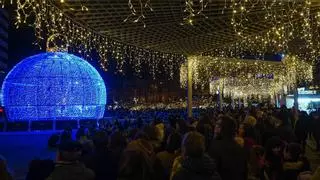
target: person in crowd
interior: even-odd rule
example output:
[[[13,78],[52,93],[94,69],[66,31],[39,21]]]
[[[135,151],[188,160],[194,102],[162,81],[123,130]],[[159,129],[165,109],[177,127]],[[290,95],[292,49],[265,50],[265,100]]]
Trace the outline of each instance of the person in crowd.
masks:
[[[244,137],[243,135],[244,141],[244,147],[249,150],[253,148],[253,146],[257,145],[257,140],[256,140],[257,138],[255,128],[249,125],[245,125],[244,128]]]
[[[82,130],[78,132],[77,131],[76,137],[77,135],[77,140],[82,146],[82,153],[83,155],[90,154],[93,152],[94,146],[93,141],[90,139],[94,136],[90,137],[89,138],[89,133],[84,129],[83,133]]]
[[[214,136],[213,132],[212,127],[210,124],[206,123],[205,124],[203,123],[199,123],[197,126],[197,131],[201,133],[205,138],[205,146],[207,151],[209,147],[212,140],[213,140]]]
[[[165,179],[169,179],[173,163],[175,159],[179,154],[179,150],[181,146],[181,135],[178,133],[174,132],[170,135],[169,135],[166,146],[166,150],[158,153],[156,156],[161,162],[161,164],[164,170]]]
[[[47,143],[52,147],[58,147],[57,162],[45,160],[34,160],[30,164],[26,180],[62,180],[66,179],[89,180],[173,180],[191,179],[218,180],[296,180],[319,179],[319,170],[311,174],[308,160],[304,157],[303,148],[307,135],[307,126],[312,127],[314,137],[319,147],[320,137],[317,126],[319,121],[318,112],[312,113],[313,124],[308,124],[308,115],[304,112],[300,112],[300,116],[290,123],[291,118],[285,106],[280,109],[270,107],[259,106],[255,108],[251,107],[238,109],[225,108],[221,111],[216,109],[200,110],[193,119],[193,124],[182,117],[187,114],[179,110],[158,110],[132,111],[129,117],[124,109],[113,112],[118,118],[125,117],[125,119],[139,117],[133,124],[128,120],[120,120],[108,121],[108,126],[91,129],[89,134],[82,127],[77,131],[76,138],[77,142],[72,141],[71,130],[66,130],[58,137],[52,137]],[[5,167],[0,158],[0,180],[12,179]]]
[[[281,110],[278,115],[278,120],[279,120],[277,124],[276,132],[277,136],[278,136],[284,141],[289,143],[294,142],[295,142],[296,138],[293,131],[292,127],[289,122],[289,115],[287,111],[285,106],[284,105],[281,109]]]
[[[57,155],[57,161],[53,171],[47,179],[48,180],[94,180],[95,176],[94,172],[91,170],[85,167],[85,165],[79,161],[81,156],[81,149],[82,147],[80,143],[73,141],[64,141],[59,145],[59,149]]]
[[[143,121],[141,117],[138,117],[136,121],[136,127],[140,129],[140,127],[141,129],[143,125]]]
[[[312,129],[314,138],[316,143],[316,147],[317,151],[320,151],[320,130],[319,132],[320,126],[320,120],[319,111],[315,113],[313,113],[312,118],[313,123],[313,127]]]
[[[118,180],[150,180],[161,179],[161,177],[157,176],[154,168],[155,162],[155,155],[154,150],[152,144],[148,140],[148,136],[143,132],[139,132],[137,135],[136,140],[130,142],[122,154],[122,157],[120,158],[118,176]],[[161,169],[156,169],[160,172],[164,172]]]
[[[107,179],[112,180],[116,180],[117,178],[118,167],[121,154],[127,143],[126,139],[120,132],[116,132],[111,135],[110,137],[110,141],[109,143],[108,137],[101,132],[97,132],[93,141],[95,146],[95,150],[94,153],[84,158],[84,161],[86,166],[94,171],[96,176],[95,180],[102,180]]]
[[[0,156],[0,179],[3,180],[13,180],[13,178],[8,169],[6,161],[4,157]]]
[[[222,180],[230,180],[234,179],[241,180],[246,180],[248,175],[247,166],[247,156],[244,150],[240,145],[235,142],[236,126],[235,120],[228,116],[223,116],[221,119],[221,126],[220,139],[212,141],[211,146],[208,152],[209,154],[216,162],[218,171],[221,176]]]
[[[316,180],[320,179],[320,167],[318,167],[315,172],[312,176],[310,180]]]
[[[261,174],[263,171],[263,170],[265,163],[265,150],[262,146],[256,145],[255,146],[254,145],[250,151],[249,159],[248,164],[248,169],[249,175],[248,179],[252,180],[256,180],[260,179]]]
[[[152,125],[148,125],[143,128],[143,130],[146,134],[148,136],[148,140],[150,144],[152,144],[154,152],[159,152],[163,149],[162,145],[162,141],[158,139],[160,139],[163,137],[159,137],[162,135],[160,135],[160,131],[159,130],[158,132],[156,127]]]
[[[114,172],[117,172],[119,164],[119,161],[123,152],[125,149],[128,143],[126,138],[123,134],[119,132],[114,132],[110,137],[108,149],[109,159],[111,165],[109,166],[113,166],[109,169],[111,169],[111,173],[112,171],[113,173],[112,169],[116,170]],[[114,176],[116,175],[115,173]]]
[[[299,174],[302,172],[306,171],[310,171],[310,165],[307,159],[304,157],[302,155],[303,152],[300,144],[294,143],[289,143],[284,150],[284,156],[283,171],[281,179],[284,180],[288,180],[297,179]]]
[[[308,124],[310,121],[308,114],[304,111],[301,111],[299,115],[299,119],[296,122],[296,123],[294,127],[294,131],[298,141],[302,146],[303,148],[303,153],[305,150],[306,142],[308,134],[308,130],[309,126]]]
[[[263,179],[281,180],[282,169],[283,153],[282,154],[283,150],[284,144],[282,140],[278,137],[272,137],[267,141],[265,149],[266,151],[266,163],[264,169],[263,177],[260,178]]]
[[[139,129],[137,128],[133,128],[131,129],[130,129],[128,133],[128,138],[127,136],[128,140],[129,141],[130,141],[134,140],[136,136],[139,131]]]
[[[175,116],[171,116],[173,115],[169,116],[168,121],[169,122],[169,126],[167,128],[167,133],[170,134],[173,132],[175,132],[177,128],[177,124],[178,120],[176,119],[179,119]]]
[[[221,121],[222,123],[221,119],[218,119],[215,124],[214,127],[214,139],[219,139],[221,135]]]
[[[192,130],[194,129],[192,127],[188,125],[186,121],[182,119],[179,119],[178,124],[178,126],[180,134],[184,134]]]
[[[57,148],[59,142],[60,136],[58,133],[54,133],[56,134],[52,134],[49,139],[48,142],[48,148],[55,149],[53,148]]]
[[[215,164],[213,160],[209,156],[205,154],[205,140],[203,136],[197,132],[189,132],[184,136],[181,148],[182,148],[182,159],[180,168],[176,171],[172,178],[174,180],[222,180],[217,172]]]
[[[82,126],[77,130],[76,135],[76,139],[79,141],[82,137],[86,136],[85,137],[87,136],[86,129]]]
[[[32,160],[30,164],[29,165],[29,169],[26,178],[26,180],[44,180],[49,177],[49,176],[52,172],[54,169],[55,165],[53,161],[51,160]]]
[[[72,131],[68,130],[70,129],[66,129],[61,133],[60,138],[60,143],[68,142],[72,140]]]

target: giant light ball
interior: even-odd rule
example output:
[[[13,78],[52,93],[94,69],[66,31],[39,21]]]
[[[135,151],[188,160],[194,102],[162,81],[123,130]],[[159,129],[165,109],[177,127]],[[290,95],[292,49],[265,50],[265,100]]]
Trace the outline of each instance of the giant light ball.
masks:
[[[62,52],[48,52],[29,57],[23,60],[12,69],[6,77],[2,86],[3,100],[3,104],[9,121],[34,120],[51,120],[94,119],[99,119],[103,117],[106,103],[106,88],[103,80],[95,68],[86,61],[76,56]]]

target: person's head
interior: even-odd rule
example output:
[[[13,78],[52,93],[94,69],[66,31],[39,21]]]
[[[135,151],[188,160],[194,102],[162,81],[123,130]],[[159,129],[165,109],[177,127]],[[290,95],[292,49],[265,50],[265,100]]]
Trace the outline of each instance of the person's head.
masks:
[[[66,141],[70,141],[72,138],[72,134],[69,132],[71,131],[65,130],[61,133],[60,137],[60,141],[62,142]]]
[[[32,160],[29,165],[29,169],[26,178],[26,180],[36,180],[45,179],[51,174],[54,169],[55,165],[53,161],[54,160],[42,160],[34,159],[36,160]]]
[[[78,129],[76,134],[76,138],[79,139],[84,136],[86,136],[86,133],[85,128],[82,127]]]
[[[208,124],[201,124],[199,125],[198,123],[197,130],[198,132],[202,134],[205,138],[206,149],[207,148],[209,148],[209,146],[214,136],[212,127]]]
[[[194,131],[186,134],[185,135],[182,142],[182,153],[183,157],[187,157],[196,158],[201,157],[204,155],[205,149],[205,138],[199,133],[195,131]]]
[[[180,134],[175,132],[171,134],[170,134],[167,140],[167,148],[166,148],[169,153],[175,153],[175,151],[179,149],[181,146],[181,140],[182,142],[181,138],[182,139]]]
[[[219,136],[221,132],[221,121],[222,123],[221,119],[220,119],[216,121],[214,128],[214,133],[215,137]]]
[[[134,140],[142,139],[147,141],[151,139],[149,137],[143,130],[142,132],[141,130],[137,132],[134,137]]]
[[[178,122],[177,117],[173,116],[170,116],[168,120],[169,120],[169,123],[171,127],[175,129],[176,127],[177,122],[177,120]]]
[[[255,117],[253,116],[249,116],[247,117],[246,118],[244,123],[246,124],[246,125],[254,127],[256,125],[256,121],[257,122]]]
[[[165,135],[165,127],[163,123],[160,123],[155,126],[155,128],[157,137],[157,141],[158,140],[161,142],[163,142]]]
[[[264,115],[264,112],[262,110],[258,110],[260,111],[257,111],[256,115],[257,119],[261,119]]]
[[[109,147],[112,148],[117,148],[124,149],[126,147],[127,143],[127,139],[123,136],[121,132],[117,131],[118,132],[113,132],[115,133],[111,134],[110,139],[109,143],[110,141]]]
[[[292,161],[298,161],[298,160],[300,157],[302,153],[302,149],[300,145],[300,144],[295,143],[291,143],[287,145],[284,150],[284,156],[285,160]]]
[[[123,153],[120,159],[119,163],[118,178],[121,179],[127,179],[129,176],[131,179],[135,179],[146,180],[151,179],[151,175],[153,172],[151,162],[144,155],[141,151],[131,150],[124,153]]]
[[[58,161],[69,162],[73,162],[78,161],[81,155],[82,151],[82,146],[79,142],[73,141],[65,141],[60,144],[58,150],[58,155],[57,159]]]
[[[266,143],[266,155],[270,157],[273,156],[281,156],[282,151],[283,147],[283,143],[281,139],[278,137],[273,137],[269,139],[268,140]]]
[[[128,139],[130,140],[134,140],[134,139],[136,135],[139,131],[139,129],[138,128],[134,128],[130,130],[128,134]]]
[[[157,137],[157,131],[155,126],[149,125],[147,127],[146,125],[143,129],[143,130],[149,138],[151,140],[155,140],[159,139]]]
[[[244,137],[245,133],[245,124],[241,123],[239,126],[238,132],[238,136],[243,137]]]
[[[0,156],[0,176],[3,172],[7,172],[7,166],[6,161],[4,157]]]
[[[211,124],[210,119],[210,118],[207,114],[203,114],[205,115],[202,115],[199,121],[199,124]]]
[[[9,172],[8,171],[7,165],[6,161],[4,157],[0,156],[0,179],[3,180],[11,180],[10,176],[11,178],[11,176]]]
[[[249,138],[253,138],[254,140],[255,136],[255,131],[254,127],[250,126],[244,126],[244,137]]]
[[[224,138],[229,138],[233,139],[235,135],[236,131],[236,124],[235,120],[228,116],[224,116],[220,119],[222,119],[221,124],[221,137]]]

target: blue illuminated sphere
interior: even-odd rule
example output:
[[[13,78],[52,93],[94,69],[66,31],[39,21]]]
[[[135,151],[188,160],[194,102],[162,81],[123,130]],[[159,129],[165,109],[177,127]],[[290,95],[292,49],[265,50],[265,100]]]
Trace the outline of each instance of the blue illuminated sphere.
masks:
[[[48,52],[29,57],[23,60],[12,69],[6,77],[2,86],[3,102],[7,116],[10,121],[23,120],[59,120],[82,119],[99,119],[103,117],[106,103],[106,88],[103,80],[95,68],[86,61],[76,56],[67,53],[59,52]]]

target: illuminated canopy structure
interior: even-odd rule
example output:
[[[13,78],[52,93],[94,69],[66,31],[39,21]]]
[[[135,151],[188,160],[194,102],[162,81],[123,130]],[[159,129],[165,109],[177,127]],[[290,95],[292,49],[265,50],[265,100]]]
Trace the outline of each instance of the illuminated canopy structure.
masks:
[[[7,116],[10,121],[25,120],[61,120],[84,119],[99,119],[103,117],[106,103],[106,88],[103,80],[95,68],[86,61],[76,56],[61,52],[51,52],[49,53],[44,53],[29,57],[23,60],[12,69],[6,77],[2,87],[3,97],[3,102]]]
[[[253,95],[257,95],[268,96],[276,94],[282,94],[286,91],[296,88],[296,84],[300,82],[310,82],[313,78],[313,68],[312,64],[301,60],[294,56],[287,55],[282,61],[277,62],[267,61],[249,60],[235,59],[221,58],[206,56],[194,56],[189,59],[192,67],[192,81],[195,88],[202,88],[210,86],[211,93],[214,93],[223,89],[224,95],[227,95],[235,97],[247,97]],[[181,65],[180,74],[180,82],[182,87],[187,87],[187,71],[188,69],[187,64]]]
[[[209,55],[217,57],[234,58],[240,58],[246,53],[252,55],[262,56],[266,53],[277,53],[282,52],[296,55],[306,60],[313,61],[320,55],[320,17],[319,8],[320,2],[316,0],[178,0],[101,0],[97,1],[37,0],[17,0],[17,27],[29,23],[35,30],[35,34],[39,43],[49,36],[56,33],[65,35],[68,40],[66,44],[73,50],[78,51],[85,55],[90,54],[92,49],[96,49],[100,57],[100,63],[103,69],[107,70],[109,62],[107,54],[111,54],[116,59],[118,72],[123,72],[126,63],[132,65],[138,74],[142,67],[148,67],[150,73],[154,78],[157,73],[165,73],[172,78],[177,67],[185,60],[185,56],[200,55]],[[0,3],[10,3],[10,0],[5,0]]]

